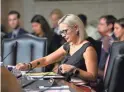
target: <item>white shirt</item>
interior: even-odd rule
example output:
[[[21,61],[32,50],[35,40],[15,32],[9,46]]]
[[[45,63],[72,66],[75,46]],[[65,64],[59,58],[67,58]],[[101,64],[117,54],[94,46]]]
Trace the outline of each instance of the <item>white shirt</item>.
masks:
[[[11,39],[12,37],[13,39],[15,34],[16,38],[19,32],[20,28],[19,28],[15,30],[13,30],[12,35]]]
[[[58,35],[60,35],[60,32],[57,26],[54,30],[54,32]]]
[[[98,29],[92,26],[93,25],[88,25],[86,28],[86,32],[88,36],[93,38],[93,39],[97,40],[101,38],[101,36],[97,30]]]

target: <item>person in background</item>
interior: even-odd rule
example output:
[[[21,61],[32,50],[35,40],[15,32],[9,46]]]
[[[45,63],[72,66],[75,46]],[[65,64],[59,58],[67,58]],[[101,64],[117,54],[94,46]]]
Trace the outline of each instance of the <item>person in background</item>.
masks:
[[[95,40],[101,39],[100,38],[101,36],[97,30],[97,28],[96,28],[91,25],[87,24],[87,16],[83,14],[78,14],[78,16],[82,21],[84,24],[86,32],[89,37],[91,37]]]
[[[104,74],[104,70],[106,61],[109,53],[109,49],[112,43],[113,42],[117,39],[116,38],[113,31],[114,31],[114,24],[116,20],[116,18],[112,15],[105,15],[101,17],[100,16],[98,27],[98,31],[102,36],[100,40],[101,40],[102,44],[101,55],[99,63],[99,72],[98,70],[99,77],[101,77],[102,78]]]
[[[66,39],[67,43],[66,43],[63,45],[58,49],[52,53],[47,56],[37,59],[31,62],[29,63],[31,64],[26,64],[20,63],[16,65],[16,69],[23,70],[27,70],[36,66],[37,64],[37,67],[43,67],[49,65],[58,61],[62,60],[60,65],[58,69],[63,74],[67,74],[72,71],[73,72],[77,71],[76,78],[81,78],[82,80],[89,81],[95,81],[97,77],[97,68],[98,70],[97,63],[97,56],[96,52],[91,43],[86,40],[84,40],[88,37],[85,35],[86,33],[84,29],[84,26],[82,22],[79,18],[78,16],[72,14],[68,14],[66,15],[60,19],[58,23],[60,32],[62,36]],[[40,63],[38,66],[37,63],[40,62]],[[63,58],[64,56],[64,60]]]
[[[116,21],[115,20],[114,29],[114,33],[118,40],[116,41],[124,41],[124,18],[122,18],[120,19]],[[105,66],[104,72],[104,76],[105,78],[107,68],[108,66],[110,54],[109,53]]]
[[[41,37],[46,37],[47,39],[47,54],[49,54],[53,52],[61,46],[61,42],[60,44],[61,40],[61,38],[55,33],[52,31],[51,30],[51,29],[48,23],[45,18],[41,15],[36,15],[32,18],[31,22],[33,31],[34,31],[32,34],[38,37],[43,38]],[[54,64],[52,65],[50,65],[46,67],[46,71],[51,71],[53,68]]]
[[[114,25],[114,33],[118,40],[120,41],[124,41],[124,18],[120,18],[122,19],[117,20]]]
[[[114,33],[117,38],[117,41],[124,41],[124,18],[122,18],[120,19],[115,21],[114,26]],[[105,66],[104,73],[104,77],[102,73],[102,76],[104,78],[98,81],[98,85],[97,88],[99,89],[98,92],[101,92],[99,91],[104,90],[104,85],[103,80],[105,79],[107,70],[109,66],[108,63],[109,65],[110,59],[110,52],[109,54],[106,61]]]
[[[52,32],[48,23],[45,18],[41,15],[35,15],[31,20],[31,22],[32,28],[34,32],[32,34],[38,37],[43,38],[41,37],[46,37],[48,42],[48,51],[47,49],[48,53],[49,54],[53,52],[61,46],[60,42],[61,40],[58,35],[57,35],[53,32]]]
[[[52,26],[52,31],[58,35],[61,39],[61,43],[60,41],[61,45],[66,42],[65,41],[65,40],[60,34],[60,32],[58,28],[58,24],[59,18],[60,20],[63,16],[63,12],[59,9],[55,9],[51,11],[53,12],[50,13],[50,19]]]
[[[50,18],[52,25],[52,30],[58,35],[60,35],[60,33],[58,29],[58,24],[59,18],[60,20],[63,16],[63,14],[61,10],[59,9],[55,9],[51,11],[53,12],[50,13]]]
[[[20,20],[21,14],[20,16],[19,12],[15,11],[10,11],[8,14],[8,21],[9,27],[13,30],[6,35],[5,36],[4,38],[15,38],[20,36],[26,33],[29,33],[26,31],[22,28],[21,28],[20,24]]]

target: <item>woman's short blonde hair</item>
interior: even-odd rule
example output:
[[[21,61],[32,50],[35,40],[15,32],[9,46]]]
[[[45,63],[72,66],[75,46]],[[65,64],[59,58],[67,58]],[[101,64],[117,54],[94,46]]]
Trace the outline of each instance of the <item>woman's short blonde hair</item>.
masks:
[[[67,26],[72,26],[77,25],[79,30],[79,36],[81,40],[85,40],[87,37],[87,36],[84,26],[83,22],[81,21],[79,17],[73,14],[68,14],[64,16],[58,21],[58,25],[62,24],[61,23],[69,25]]]

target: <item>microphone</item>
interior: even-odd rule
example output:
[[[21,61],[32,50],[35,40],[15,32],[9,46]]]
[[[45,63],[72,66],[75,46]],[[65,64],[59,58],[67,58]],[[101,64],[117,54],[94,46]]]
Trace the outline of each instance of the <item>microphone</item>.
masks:
[[[14,50],[13,49],[17,47],[17,41],[16,41],[12,48],[12,51],[11,51],[3,58],[1,62],[3,62]]]

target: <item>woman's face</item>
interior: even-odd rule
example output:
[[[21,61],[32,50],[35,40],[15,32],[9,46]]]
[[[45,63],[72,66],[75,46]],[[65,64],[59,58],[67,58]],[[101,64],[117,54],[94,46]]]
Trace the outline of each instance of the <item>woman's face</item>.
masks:
[[[70,27],[66,24],[61,23],[59,26],[60,34],[61,32],[62,37],[64,37],[67,42],[72,42],[75,38],[77,35],[77,31],[76,33],[77,27],[74,26]]]
[[[41,29],[41,24],[36,22],[33,22],[32,25],[32,29],[36,34],[40,34],[42,30]]]
[[[114,33],[116,37],[120,39],[124,34],[124,28],[123,28],[117,23],[115,23],[114,26]]]

